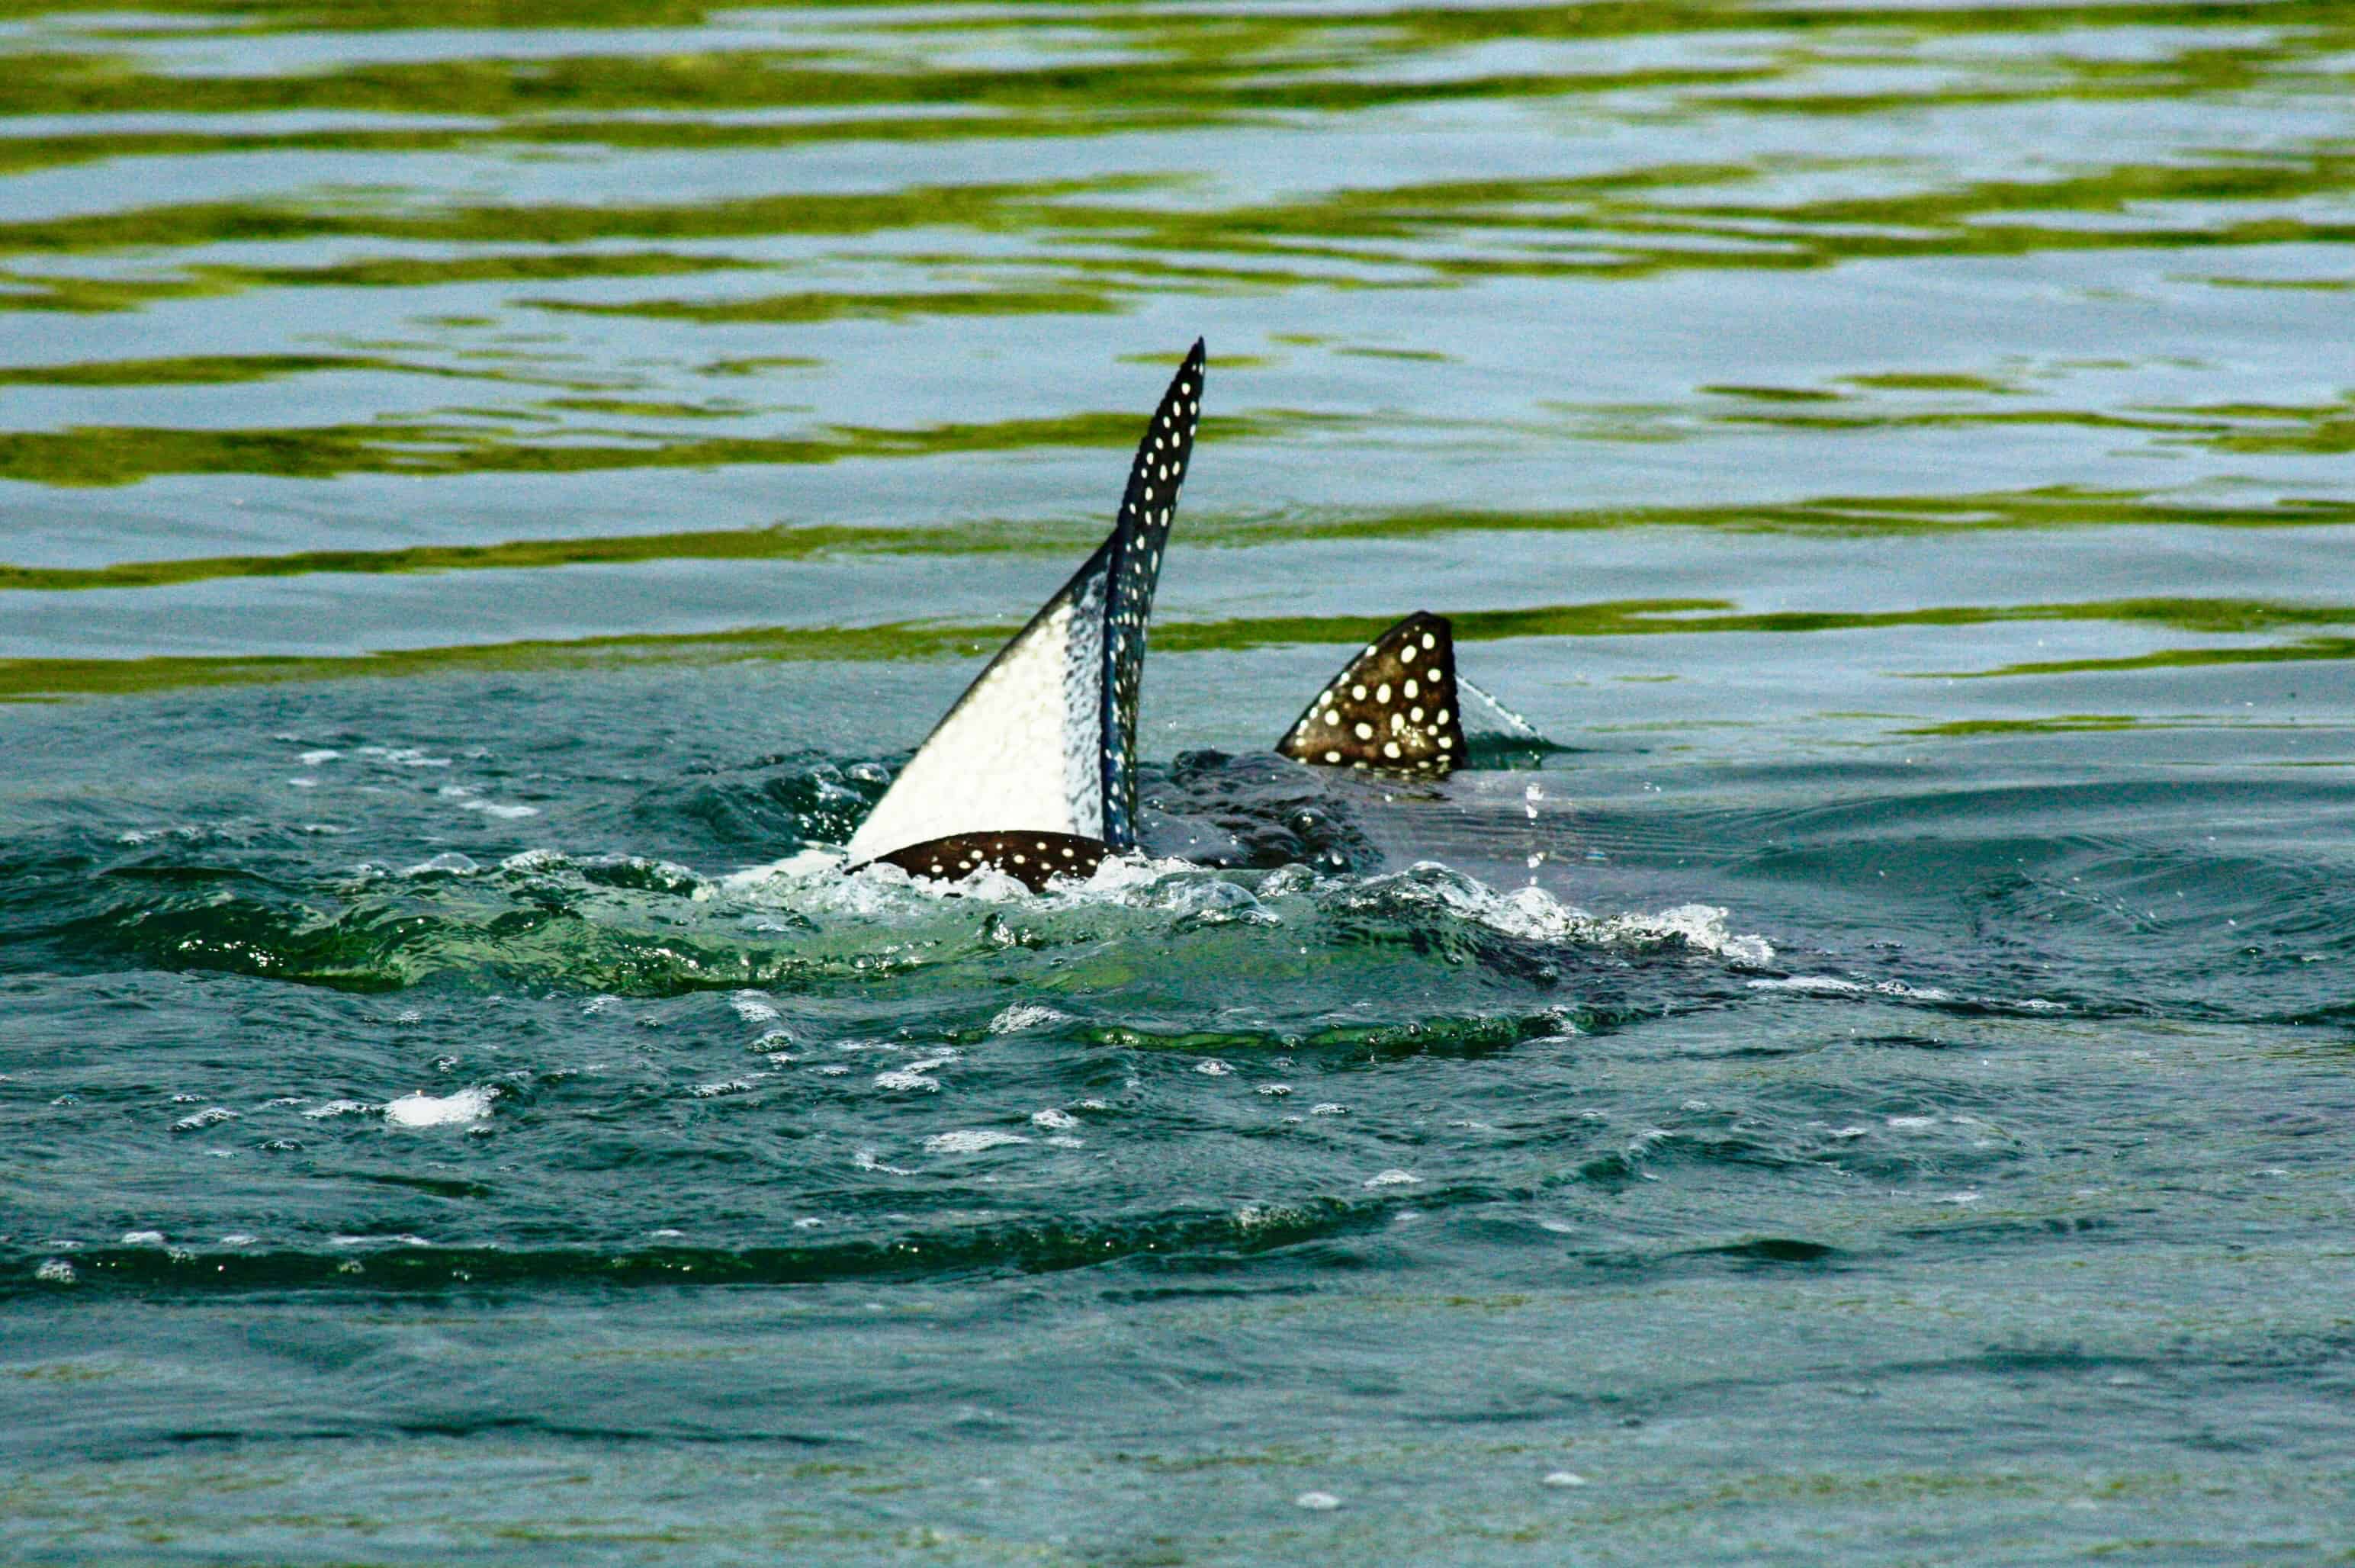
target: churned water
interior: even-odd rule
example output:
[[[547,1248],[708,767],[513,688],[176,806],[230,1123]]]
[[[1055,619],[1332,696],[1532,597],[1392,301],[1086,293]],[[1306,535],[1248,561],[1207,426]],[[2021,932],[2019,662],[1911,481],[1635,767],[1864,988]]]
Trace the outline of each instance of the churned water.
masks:
[[[2341,1561],[2355,1546],[2355,13],[2341,4],[844,6],[21,3],[0,28],[0,1556],[30,1563]],[[949,699],[1106,528],[1141,418],[1198,332],[1211,351],[1200,446],[1165,571],[1144,698],[1149,856],[1050,897],[838,876],[837,847]],[[1414,785],[1311,774],[1267,748],[1357,644],[1417,607],[1455,616],[1464,677],[1495,695],[1467,772]]]

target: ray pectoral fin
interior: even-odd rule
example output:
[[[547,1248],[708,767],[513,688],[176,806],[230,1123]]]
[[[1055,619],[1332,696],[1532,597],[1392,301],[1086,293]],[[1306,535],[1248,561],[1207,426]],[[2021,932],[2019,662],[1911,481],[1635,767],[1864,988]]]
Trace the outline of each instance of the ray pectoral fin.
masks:
[[[1419,611],[1398,623],[1359,653],[1320,693],[1275,746],[1281,753],[1309,763],[1426,773],[1444,773],[1462,761],[1465,753],[1450,623],[1445,618]]]
[[[1178,489],[1190,458],[1203,382],[1204,348],[1198,340],[1167,387],[1137,448],[1115,526],[1102,546],[987,666],[932,732],[854,835],[847,848],[852,867],[897,858],[902,850],[955,839],[1040,834],[1120,850],[1135,848],[1136,716],[1146,626]]]
[[[1110,850],[1102,840],[1073,835],[1023,832],[991,832],[956,835],[908,846],[867,863],[893,865],[922,880],[955,882],[986,867],[1011,875],[1034,892],[1042,891],[1054,877],[1090,878]]]

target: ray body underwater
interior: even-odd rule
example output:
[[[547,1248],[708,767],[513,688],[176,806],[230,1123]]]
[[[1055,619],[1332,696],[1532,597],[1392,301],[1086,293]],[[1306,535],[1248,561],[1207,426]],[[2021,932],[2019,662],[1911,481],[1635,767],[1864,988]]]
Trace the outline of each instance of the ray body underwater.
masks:
[[[2355,26],[2336,7],[71,7],[34,2],[0,17],[0,1555],[37,1564],[2307,1562],[2353,1552],[2355,1216],[2355,392],[2345,357]]]

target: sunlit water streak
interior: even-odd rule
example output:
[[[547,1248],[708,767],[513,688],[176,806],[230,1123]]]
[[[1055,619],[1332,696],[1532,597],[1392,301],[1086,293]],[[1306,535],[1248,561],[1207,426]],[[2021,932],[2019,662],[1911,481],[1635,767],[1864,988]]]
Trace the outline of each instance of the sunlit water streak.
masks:
[[[176,0],[136,14],[36,5],[0,35],[0,1541],[21,1561],[2232,1561],[2347,1550],[2351,627],[2350,23],[2344,6],[1136,8],[216,7]],[[979,660],[1100,537],[1142,408],[1197,332],[1211,348],[1200,454],[1165,570],[1144,708],[1147,857],[1045,897],[840,878],[835,850]],[[1453,616],[1466,681],[1495,696],[1469,769],[1439,785],[1315,777],[1265,750],[1348,650],[1415,607]]]

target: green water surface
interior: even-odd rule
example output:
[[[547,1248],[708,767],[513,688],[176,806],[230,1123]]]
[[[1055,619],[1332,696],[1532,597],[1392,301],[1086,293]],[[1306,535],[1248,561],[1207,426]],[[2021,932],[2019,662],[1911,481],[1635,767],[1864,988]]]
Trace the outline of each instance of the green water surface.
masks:
[[[1849,4],[798,5],[0,2],[0,1558],[43,1564],[2341,1562],[2355,1554],[2355,5]],[[1199,448],[1162,577],[1141,726],[1152,859],[1059,895],[950,898],[837,876],[826,859],[983,659],[1102,538],[1144,412],[1196,335],[1210,350]],[[1266,750],[1352,647],[1414,608],[1454,617],[1464,675],[1491,694],[1472,767],[1434,786],[1319,778]]]

